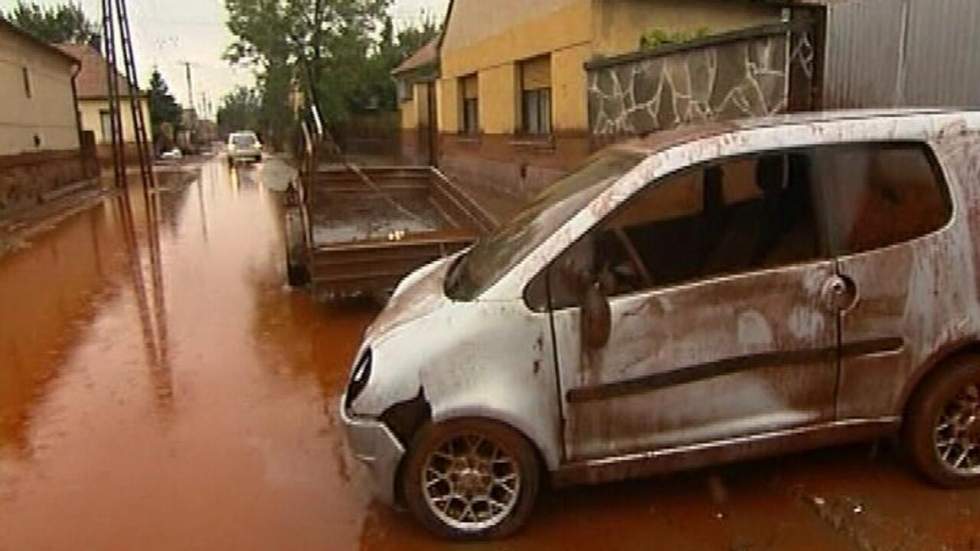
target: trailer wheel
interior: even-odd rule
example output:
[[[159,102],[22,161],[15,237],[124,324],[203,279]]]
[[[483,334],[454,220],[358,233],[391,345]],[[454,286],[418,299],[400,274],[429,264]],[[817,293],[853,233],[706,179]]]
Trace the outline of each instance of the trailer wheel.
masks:
[[[286,261],[287,283],[293,287],[301,287],[307,285],[311,279],[308,267],[305,261],[306,255],[306,241],[301,212],[296,208],[287,209],[285,217]]]

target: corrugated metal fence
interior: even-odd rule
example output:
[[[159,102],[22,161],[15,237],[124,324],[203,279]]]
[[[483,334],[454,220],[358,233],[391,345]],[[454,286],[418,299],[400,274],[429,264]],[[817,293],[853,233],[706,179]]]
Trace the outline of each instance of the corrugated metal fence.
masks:
[[[823,87],[823,107],[830,108],[913,106],[946,106],[980,107],[980,0],[848,0],[828,4],[827,19],[826,65]]]

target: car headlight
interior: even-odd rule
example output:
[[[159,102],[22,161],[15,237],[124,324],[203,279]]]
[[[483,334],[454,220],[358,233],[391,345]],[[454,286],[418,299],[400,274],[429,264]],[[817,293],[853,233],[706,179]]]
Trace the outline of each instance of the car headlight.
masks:
[[[354,366],[346,394],[345,407],[349,409],[353,403],[366,387],[370,378],[372,369],[372,353],[369,347],[363,353]]]

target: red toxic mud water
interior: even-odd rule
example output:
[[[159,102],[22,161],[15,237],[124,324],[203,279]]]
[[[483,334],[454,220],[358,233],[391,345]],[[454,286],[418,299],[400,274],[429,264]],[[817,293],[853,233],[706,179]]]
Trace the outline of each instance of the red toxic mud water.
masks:
[[[377,311],[366,304],[316,305],[305,292],[284,287],[280,192],[291,172],[274,158],[261,165],[230,169],[218,159],[184,167],[191,176],[166,173],[148,211],[138,190],[132,190],[129,210],[121,198],[110,198],[63,221],[0,260],[0,550],[410,549],[461,548],[430,538],[406,514],[372,503],[367,477],[347,453],[337,415],[337,403],[362,331]],[[643,481],[545,493],[527,528],[510,540],[474,546],[478,549],[967,549],[980,547],[980,492],[941,492],[917,480],[887,443],[878,447],[856,446]]]

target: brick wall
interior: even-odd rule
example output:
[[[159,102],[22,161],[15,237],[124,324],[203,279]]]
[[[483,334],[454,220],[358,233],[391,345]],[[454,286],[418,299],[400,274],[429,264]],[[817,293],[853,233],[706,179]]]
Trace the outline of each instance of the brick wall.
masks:
[[[80,151],[45,151],[0,157],[0,218],[9,213],[23,210],[43,203],[46,197],[60,188],[86,179],[86,168]]]

